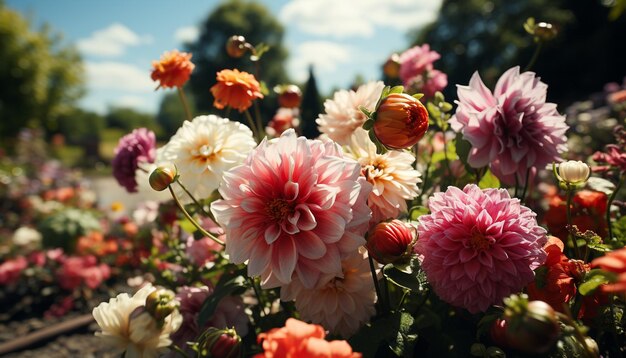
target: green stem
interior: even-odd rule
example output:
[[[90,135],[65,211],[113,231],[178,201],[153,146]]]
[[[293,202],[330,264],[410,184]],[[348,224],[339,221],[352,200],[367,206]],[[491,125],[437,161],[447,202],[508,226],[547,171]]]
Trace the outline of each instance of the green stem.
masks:
[[[368,255],[369,262],[371,271],[376,293],[377,294],[377,298],[378,304],[382,306],[382,297],[381,292],[378,281],[374,263],[372,257]]]
[[[259,106],[258,101],[254,101],[255,118],[259,136],[259,141],[263,139],[264,136],[265,138],[266,132],[265,134],[265,129],[262,123],[261,114]]]
[[[262,317],[266,315],[265,310],[265,305],[262,299],[259,288],[255,279],[251,277],[248,277],[248,278],[257,298],[260,308],[261,306],[260,312],[262,313]]]
[[[528,64],[523,71],[529,71],[535,63],[538,58],[539,54],[541,51],[543,43],[544,42],[540,41],[537,46],[535,50],[531,59]]]
[[[607,204],[606,215],[606,219],[608,231],[608,241],[611,242],[613,241],[613,234],[611,216],[610,210],[612,203],[616,197],[619,190],[620,190],[624,180],[623,180],[626,173],[622,173],[619,178],[618,184],[617,184],[615,189],[611,194],[608,200]]]
[[[574,191],[568,183],[567,192],[566,212],[567,218],[568,228],[568,236],[571,240],[574,248],[574,253],[576,260],[581,258],[576,236],[571,234],[570,230],[569,230],[572,226],[571,208],[571,204]]]
[[[199,230],[202,235],[208,237],[220,245],[225,246],[224,242],[219,239],[201,227],[191,216],[186,210],[177,197],[171,185],[169,185],[168,188],[175,202],[178,207],[183,213],[186,218]]]
[[[256,141],[260,141],[259,135],[254,121],[249,111],[246,109],[244,112],[249,125],[253,133],[253,136],[258,140]]]
[[[527,167],[525,182],[520,199],[522,203],[524,203],[528,187],[529,187],[529,183],[530,173],[531,167],[529,167],[528,169]]]
[[[184,110],[188,121],[190,121],[192,120],[192,116],[190,111],[186,97],[182,88],[181,87],[177,87],[177,92],[178,90],[179,97],[183,105]]]
[[[206,211],[201,203],[197,201],[197,200],[180,181],[179,179],[176,179],[176,181],[186,194],[191,198],[194,203],[202,212],[204,214],[209,217],[215,222],[215,220],[212,214],[211,213]]]
[[[514,197],[518,198],[519,181],[517,174],[515,174],[515,182]]]

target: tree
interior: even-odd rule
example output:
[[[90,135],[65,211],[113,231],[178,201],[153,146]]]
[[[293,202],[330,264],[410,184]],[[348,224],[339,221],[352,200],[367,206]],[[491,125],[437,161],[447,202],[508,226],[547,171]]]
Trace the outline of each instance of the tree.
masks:
[[[18,13],[5,7],[0,1],[0,74],[0,124],[0,137],[8,139],[13,138],[20,128],[27,126],[45,128],[48,132],[56,130],[58,117],[69,112],[84,92],[83,81],[83,70],[81,58],[75,48],[63,45],[61,35],[53,34],[49,26],[43,26],[39,31],[31,31],[29,22]]]
[[[124,131],[129,132],[139,127],[145,127],[154,131],[157,135],[162,130],[157,123],[154,115],[145,113],[139,112],[131,108],[123,107],[111,107],[105,117],[105,120],[107,127],[111,127],[123,129]]]
[[[186,113],[178,95],[175,93],[167,93],[162,98],[156,118],[156,122],[161,128],[163,132],[163,139],[167,139],[172,136],[183,123],[186,118]],[[194,102],[192,96],[187,96],[188,102],[191,107],[191,112],[193,113]]]
[[[304,87],[301,109],[301,124],[302,134],[306,137],[311,139],[318,137],[320,133],[318,129],[316,121],[323,108],[321,99],[317,88],[316,81],[313,71],[313,66],[309,66],[309,77]]]
[[[80,146],[83,150],[84,154],[82,157],[83,162],[92,164],[96,161],[101,160],[99,145],[101,141],[101,135],[105,125],[105,119],[97,113],[84,110],[75,107],[74,109],[63,114],[58,117],[58,130],[65,138],[68,144]]]
[[[282,44],[284,31],[282,26],[264,6],[258,3],[241,0],[228,0],[219,5],[208,17],[201,26],[199,39],[195,42],[187,45],[187,49],[193,54],[192,60],[196,66],[190,81],[191,90],[196,100],[196,107],[199,112],[216,112],[212,106],[213,100],[208,89],[215,83],[216,73],[223,69],[231,69],[236,68],[254,74],[260,80],[264,80],[268,88],[272,88],[276,85],[289,82],[285,71],[285,61],[288,53]],[[237,59],[229,57],[225,50],[226,41],[233,35],[243,35],[247,41],[253,45],[264,43],[270,46],[269,51],[264,54],[259,62],[259,72],[247,55]],[[273,97],[261,101],[262,111],[265,118],[271,118],[275,110],[274,94],[269,94]]]

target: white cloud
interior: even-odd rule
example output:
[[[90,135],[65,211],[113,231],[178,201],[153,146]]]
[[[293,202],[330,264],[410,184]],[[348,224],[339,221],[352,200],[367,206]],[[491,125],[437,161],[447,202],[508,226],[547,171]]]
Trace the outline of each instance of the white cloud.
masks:
[[[78,40],[77,45],[80,51],[87,55],[115,57],[124,54],[127,47],[140,45],[152,42],[152,37],[148,35],[140,36],[135,33],[122,24],[114,23],[108,27],[94,32],[90,37]]]
[[[119,62],[85,62],[87,78],[87,83],[88,87],[96,89],[107,89],[118,90],[127,92],[142,93],[148,93],[154,91],[157,85],[150,78],[150,71],[133,65]]]
[[[348,37],[352,36],[369,37],[373,35],[377,27],[388,27],[398,30],[405,31],[417,27],[422,26],[435,19],[442,0],[367,0],[351,1],[345,0],[341,1],[333,0],[291,0],[281,10],[279,17],[286,24],[298,27],[302,31],[309,34],[339,37]]]
[[[199,29],[195,26],[187,26],[189,27],[184,27],[178,28],[175,32],[174,36],[177,41],[181,43],[188,43],[193,42],[197,40],[199,36]]]
[[[326,41],[310,41],[301,43],[296,47],[294,56],[290,56],[288,65],[291,73],[295,80],[301,82],[305,81],[308,77],[308,68],[311,64],[314,66],[316,74],[326,74],[331,73],[336,70],[339,65],[350,61],[351,56],[355,55],[354,50],[345,45],[334,42]]]

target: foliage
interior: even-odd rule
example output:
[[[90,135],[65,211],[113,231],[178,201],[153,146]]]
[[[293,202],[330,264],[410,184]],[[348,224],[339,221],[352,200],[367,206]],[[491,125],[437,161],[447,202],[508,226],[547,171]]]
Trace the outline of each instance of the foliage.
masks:
[[[308,138],[316,138],[320,133],[317,127],[316,121],[318,114],[322,112],[322,101],[319,94],[312,66],[309,69],[309,77],[304,87],[301,109],[302,107],[302,111],[301,117],[302,119],[301,127],[303,135]]]

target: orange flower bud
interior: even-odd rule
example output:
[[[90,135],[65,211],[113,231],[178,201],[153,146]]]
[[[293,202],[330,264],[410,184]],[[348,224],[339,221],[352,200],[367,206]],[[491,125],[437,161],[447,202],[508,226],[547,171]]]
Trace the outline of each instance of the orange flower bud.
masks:
[[[160,165],[150,174],[149,179],[150,186],[157,191],[162,191],[168,188],[169,185],[173,183],[176,179],[177,173],[177,169],[175,165],[171,163],[164,163]]]
[[[374,227],[368,236],[366,247],[370,255],[378,262],[384,264],[393,263],[399,260],[407,252],[409,247],[412,243],[414,238],[414,232],[410,226],[399,220],[395,219],[390,221],[381,222]]]
[[[239,35],[232,35],[228,40],[226,44],[226,50],[229,56],[235,58],[239,58],[243,56],[247,50],[246,41],[244,37]]]
[[[278,91],[279,95],[278,99],[280,107],[289,108],[296,108],[300,106],[302,95],[300,90],[298,86],[294,85],[287,85],[281,87]]]
[[[424,135],[428,128],[428,111],[419,100],[405,93],[393,93],[383,99],[376,112],[376,116],[373,128],[375,135],[382,144],[392,149],[403,149],[411,147],[419,141]]]

